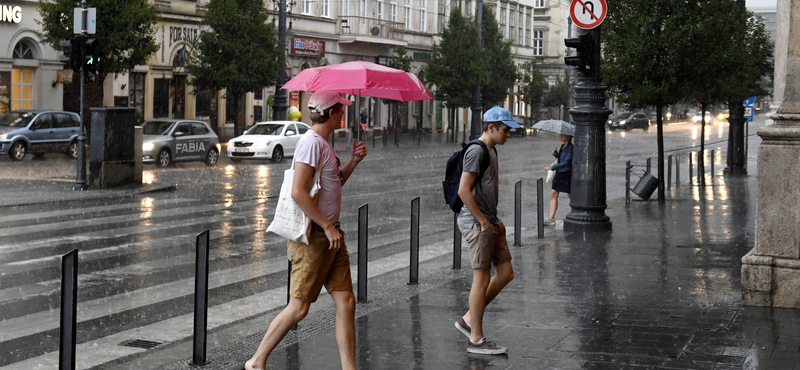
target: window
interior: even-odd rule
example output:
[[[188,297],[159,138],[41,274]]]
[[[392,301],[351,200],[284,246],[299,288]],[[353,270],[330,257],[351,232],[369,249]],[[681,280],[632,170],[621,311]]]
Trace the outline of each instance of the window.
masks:
[[[191,123],[192,127],[194,136],[195,135],[204,135],[209,133],[209,131],[206,126],[202,123],[198,122],[193,122]]]
[[[70,114],[60,113],[53,113],[54,120],[53,120],[55,128],[67,128],[76,127],[80,126],[80,122]]]
[[[205,91],[201,91],[196,94],[196,99],[195,108],[196,110],[195,115],[198,117],[206,117],[210,116],[211,98],[211,93]]]
[[[321,4],[320,15],[323,17],[330,17],[330,0],[321,0]]]
[[[520,10],[519,14],[518,35],[518,45],[524,45],[523,29],[524,21],[524,12]]]
[[[534,3],[534,7],[537,8],[544,8],[545,6],[545,0],[535,0]]]
[[[411,0],[405,0],[405,4],[409,6],[411,5]]]
[[[426,20],[427,22],[427,17],[426,10],[421,8],[420,13],[420,31],[423,32],[427,32],[427,25]]]
[[[529,11],[527,14],[526,12],[526,22],[525,27],[526,31],[525,40],[525,46],[531,46],[531,38],[530,40],[531,32],[531,15]]]
[[[349,14],[349,0],[342,0],[342,6],[340,11],[340,15],[343,16],[348,16]]]
[[[12,79],[11,110],[27,109],[32,109],[33,107],[34,88],[33,83],[33,69],[22,69],[14,68],[12,71]]]
[[[391,5],[390,3],[390,21],[395,22],[397,22],[397,5],[396,3],[392,3]]]
[[[508,38],[513,42],[515,38],[515,21],[516,11],[509,9],[509,33]]]
[[[33,56],[32,50],[29,45],[23,42],[18,42],[13,51],[13,59],[34,59]]]
[[[308,131],[309,127],[304,124],[300,123],[296,124],[296,125],[298,132],[298,134],[304,134]]]
[[[366,18],[365,20],[366,14],[366,0],[360,0],[359,5],[359,10],[360,24],[365,26],[366,22]]]
[[[404,22],[404,26],[406,30],[410,30],[411,18],[411,9],[410,5],[407,5],[405,7]],[[408,4],[408,0],[407,3]]]
[[[500,31],[504,38],[506,35],[506,8],[502,7],[500,11],[500,20],[499,25]]]
[[[301,10],[302,14],[311,14],[311,0],[302,0],[302,8]]]
[[[46,113],[41,115],[35,120],[35,124],[34,125],[36,126],[40,129],[47,129],[54,128],[54,123],[53,114],[51,113]]]
[[[426,8],[427,6],[427,0],[420,0],[420,8]]]
[[[379,1],[377,3],[377,18],[380,20],[384,19],[383,18],[383,2]]]
[[[543,54],[544,35],[544,31],[540,30],[535,30],[533,36],[533,48],[534,50],[533,55],[536,56],[542,56]]]
[[[185,136],[192,135],[192,131],[191,124],[188,122],[183,122],[178,125],[175,129],[173,133],[174,134],[180,132],[182,132]]]

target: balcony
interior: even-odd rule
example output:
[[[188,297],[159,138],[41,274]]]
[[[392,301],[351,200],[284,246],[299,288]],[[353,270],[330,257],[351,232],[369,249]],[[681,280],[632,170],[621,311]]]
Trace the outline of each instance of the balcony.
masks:
[[[357,42],[368,43],[407,46],[407,42],[404,39],[404,23],[398,22],[394,22],[380,19],[356,16],[341,16],[339,19],[339,43],[355,43]]]

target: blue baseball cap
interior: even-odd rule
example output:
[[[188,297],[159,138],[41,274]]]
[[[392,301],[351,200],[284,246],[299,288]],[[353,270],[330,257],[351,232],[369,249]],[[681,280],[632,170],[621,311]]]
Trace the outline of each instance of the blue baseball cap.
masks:
[[[495,106],[485,112],[483,116],[483,122],[501,122],[505,124],[511,128],[522,128],[514,119],[510,111],[499,106]]]

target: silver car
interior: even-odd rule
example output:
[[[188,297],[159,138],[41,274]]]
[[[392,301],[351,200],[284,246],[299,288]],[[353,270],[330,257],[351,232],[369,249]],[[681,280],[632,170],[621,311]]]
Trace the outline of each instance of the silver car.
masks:
[[[80,117],[76,113],[64,111],[19,110],[8,112],[0,116],[0,155],[8,155],[14,161],[22,160],[27,153],[32,153],[36,156],[56,152],[65,153],[73,158],[77,157],[77,137],[80,131]]]
[[[209,166],[215,165],[219,159],[220,147],[217,136],[206,122],[191,120],[159,119],[143,122],[143,163],[155,163],[161,167],[168,167],[172,162],[195,161],[202,161]]]

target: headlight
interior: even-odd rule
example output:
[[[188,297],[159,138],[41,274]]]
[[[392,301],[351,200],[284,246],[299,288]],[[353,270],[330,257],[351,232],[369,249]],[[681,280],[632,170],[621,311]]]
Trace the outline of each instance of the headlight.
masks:
[[[261,147],[265,147],[270,145],[271,144],[271,140],[267,140],[263,142],[256,143],[256,146]]]
[[[612,120],[608,120],[607,123],[607,124],[611,124],[614,122]]]
[[[233,140],[231,140],[227,143],[227,147],[230,148],[234,147],[234,143]]]
[[[146,142],[148,143],[143,143],[142,147],[143,151],[151,151],[153,150],[155,145],[154,144],[153,142]]]
[[[0,140],[5,140],[7,135],[7,132],[0,132]]]
[[[618,123],[621,125],[622,125],[626,124],[626,120],[622,120]]]

